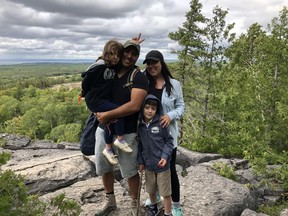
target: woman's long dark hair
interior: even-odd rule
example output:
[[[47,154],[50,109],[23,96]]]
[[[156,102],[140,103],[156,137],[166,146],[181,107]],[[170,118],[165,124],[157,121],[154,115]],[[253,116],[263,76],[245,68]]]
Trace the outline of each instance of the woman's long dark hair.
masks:
[[[166,90],[169,96],[171,95],[171,92],[173,87],[171,83],[169,78],[173,78],[173,77],[166,63],[161,61],[161,64],[162,68],[161,72],[163,76],[164,77]],[[148,78],[149,82],[149,88],[150,90],[156,87],[156,81],[154,79],[146,69],[146,74]]]

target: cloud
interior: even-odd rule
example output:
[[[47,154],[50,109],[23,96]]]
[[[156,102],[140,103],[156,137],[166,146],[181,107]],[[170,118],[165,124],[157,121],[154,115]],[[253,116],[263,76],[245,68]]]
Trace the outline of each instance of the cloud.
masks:
[[[239,34],[238,36],[242,33],[246,32],[251,25],[256,22],[262,26],[262,27],[266,28],[268,23],[270,23],[273,17],[278,17],[280,10],[282,10],[284,6],[287,6],[287,2],[284,0],[273,0],[269,1],[263,0],[246,0],[238,1],[224,0],[220,0],[218,4],[222,9],[227,9],[229,13],[226,18],[231,22],[228,23],[235,23],[235,27],[233,31]],[[202,2],[205,7],[206,12],[212,11],[212,6],[215,1],[211,0],[206,0]]]
[[[2,59],[33,58],[49,59],[64,58],[71,59],[76,58],[91,59],[95,59],[101,54],[104,43],[108,40],[112,38],[118,39],[122,42],[141,32],[145,40],[142,47],[140,58],[144,58],[145,54],[151,49],[158,49],[163,52],[165,58],[176,58],[176,56],[168,53],[178,45],[168,38],[168,33],[175,31],[181,26],[185,20],[185,15],[189,8],[190,0],[173,1],[175,0],[112,0],[108,1],[92,0],[83,0],[79,1],[71,0],[51,0],[47,1],[33,0],[0,0],[0,55]],[[229,23],[235,22],[235,26],[234,31],[238,34],[247,30],[250,25],[256,22],[265,27],[270,22],[273,17],[277,17],[280,11],[285,5],[285,0],[275,0],[271,1],[261,0],[244,0],[240,1],[220,0],[217,3],[221,8],[229,10],[226,21]],[[202,0],[203,8],[203,13],[208,17],[212,15],[212,10],[216,5],[214,0]]]

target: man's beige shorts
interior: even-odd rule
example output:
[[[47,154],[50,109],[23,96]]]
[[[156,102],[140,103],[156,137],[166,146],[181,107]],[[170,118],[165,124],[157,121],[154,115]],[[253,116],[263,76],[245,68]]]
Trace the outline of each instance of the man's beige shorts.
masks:
[[[159,195],[163,197],[170,196],[172,192],[171,189],[171,176],[170,169],[167,169],[169,170],[160,173],[156,173],[152,171],[145,170],[145,178],[146,190],[149,194],[150,193],[156,194],[157,190],[159,193]]]

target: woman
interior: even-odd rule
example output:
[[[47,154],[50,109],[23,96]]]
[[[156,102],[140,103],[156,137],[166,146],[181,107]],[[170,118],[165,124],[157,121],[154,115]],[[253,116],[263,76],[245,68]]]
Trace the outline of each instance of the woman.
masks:
[[[175,80],[169,70],[167,65],[164,60],[162,53],[157,50],[152,50],[148,52],[143,63],[144,65],[146,62],[146,68],[145,72],[149,80],[149,93],[153,94],[161,101],[163,109],[164,115],[160,119],[160,124],[164,127],[168,127],[169,130],[174,140],[173,141],[174,147],[170,164],[171,174],[172,191],[173,211],[172,209],[173,216],[183,216],[182,210],[180,204],[180,188],[178,176],[176,170],[176,159],[178,131],[178,125],[177,121],[181,118],[185,110],[185,106],[183,97],[182,88],[179,81]],[[149,200],[145,202],[148,204]]]

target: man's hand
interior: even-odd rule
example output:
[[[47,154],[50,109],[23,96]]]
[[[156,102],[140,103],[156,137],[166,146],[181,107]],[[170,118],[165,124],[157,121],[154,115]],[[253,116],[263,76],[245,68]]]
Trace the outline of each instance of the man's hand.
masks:
[[[134,43],[139,45],[146,39],[141,39],[141,33],[139,33],[138,37],[133,37],[132,40]]]
[[[95,114],[97,119],[98,119],[99,123],[103,124],[103,125],[107,123],[109,119],[107,117],[105,113],[107,112],[96,112],[98,113],[93,113]]]
[[[168,127],[171,121],[170,117],[166,114],[165,114],[161,116],[160,119],[160,125],[164,128]]]
[[[108,117],[107,112],[96,112],[98,113],[94,113],[94,114],[99,122],[99,123],[104,124],[109,124],[116,123],[117,121],[117,119],[108,119]]]

